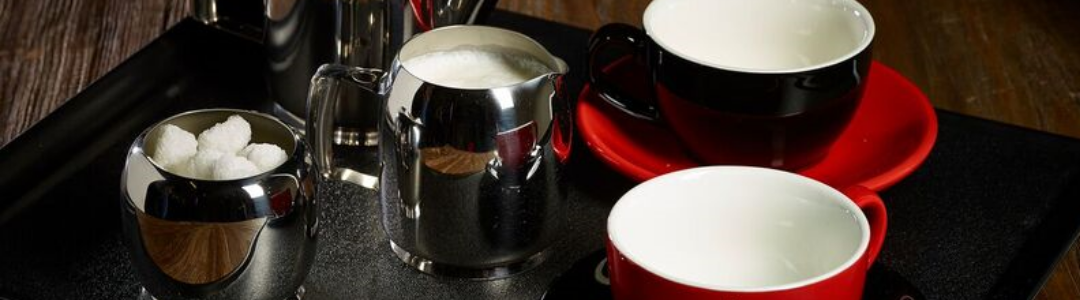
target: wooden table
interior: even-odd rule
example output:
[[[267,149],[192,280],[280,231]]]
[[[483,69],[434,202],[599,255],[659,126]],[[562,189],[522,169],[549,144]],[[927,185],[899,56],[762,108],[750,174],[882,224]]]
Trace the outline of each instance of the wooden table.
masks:
[[[965,0],[947,1],[925,0],[861,0],[874,15],[877,27],[874,56],[912,79],[939,108],[1080,138],[1080,17],[1080,0],[1009,1],[1005,0]],[[38,1],[0,0],[0,146],[11,140],[187,15],[191,4],[186,0],[46,0]],[[500,8],[590,29],[612,21],[640,25],[640,17],[649,0],[500,0]],[[1037,299],[1080,299],[1080,248],[1076,244],[1059,266]]]

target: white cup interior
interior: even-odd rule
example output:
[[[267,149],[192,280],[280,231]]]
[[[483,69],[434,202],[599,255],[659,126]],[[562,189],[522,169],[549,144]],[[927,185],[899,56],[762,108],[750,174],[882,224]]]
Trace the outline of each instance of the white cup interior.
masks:
[[[841,62],[856,55],[869,46],[875,31],[874,22],[868,11],[854,0],[656,0],[647,7],[643,21],[648,35],[664,49],[678,56],[702,65],[728,70],[758,73],[791,73],[815,69]]]
[[[680,284],[719,291],[756,292],[790,289],[811,284],[832,277],[855,263],[867,249],[869,241],[869,226],[865,216],[851,200],[831,187],[800,175],[764,168],[729,166],[716,166],[691,169],[667,174],[638,185],[621,198],[610,213],[608,221],[608,234],[613,245],[630,260],[652,273]]]

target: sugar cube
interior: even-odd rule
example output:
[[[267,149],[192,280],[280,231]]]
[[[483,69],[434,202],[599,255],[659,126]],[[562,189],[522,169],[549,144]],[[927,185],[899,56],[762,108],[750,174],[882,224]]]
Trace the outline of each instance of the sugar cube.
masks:
[[[211,179],[212,177],[214,166],[217,162],[225,153],[215,150],[199,150],[195,156],[190,159],[188,170],[189,174],[192,174],[192,178],[207,179]]]
[[[187,160],[196,154],[198,143],[194,135],[177,126],[170,124],[165,124],[162,128],[161,133],[155,146],[152,158],[155,162],[167,170],[173,172],[173,166],[180,164],[186,164]]]
[[[187,160],[173,164],[166,168],[166,170],[174,174],[190,178],[200,178],[192,170],[192,166],[191,162],[194,156]]]
[[[264,143],[253,143],[244,148],[240,153],[240,155],[246,158],[257,166],[259,171],[263,172],[271,170],[277,167],[287,160],[287,157],[285,151],[277,145]]]
[[[216,150],[228,154],[236,154],[246,146],[250,142],[252,133],[250,124],[238,115],[231,115],[225,122],[219,123],[199,134],[198,139],[198,150]]]
[[[212,178],[216,180],[226,180],[235,179],[252,176],[258,174],[259,171],[255,164],[242,157],[227,154],[220,157],[214,165],[213,168]]]

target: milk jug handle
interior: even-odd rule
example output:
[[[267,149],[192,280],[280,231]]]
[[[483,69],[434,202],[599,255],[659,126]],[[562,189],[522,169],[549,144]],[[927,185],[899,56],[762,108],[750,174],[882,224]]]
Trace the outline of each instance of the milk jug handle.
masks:
[[[378,96],[374,98],[348,99],[344,101],[383,101],[385,93],[382,83],[386,73],[378,69],[361,68],[334,64],[327,64],[321,66],[311,80],[307,104],[306,141],[310,146],[316,169],[323,178],[330,179],[338,179],[372,189],[378,185],[378,173],[358,171],[361,168],[352,168],[334,163],[334,119],[339,101],[342,94],[342,85],[353,85]],[[363,162],[348,162],[357,165],[377,165],[378,161],[365,161]],[[378,158],[366,158],[373,160]]]

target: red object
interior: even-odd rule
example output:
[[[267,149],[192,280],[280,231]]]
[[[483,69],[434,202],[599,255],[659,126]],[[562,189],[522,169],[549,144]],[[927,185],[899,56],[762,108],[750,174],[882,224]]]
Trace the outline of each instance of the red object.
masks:
[[[552,126],[553,152],[554,152],[560,163],[566,163],[570,157],[573,129],[564,129],[564,125],[560,118],[554,118]]]
[[[870,238],[867,249],[860,259],[842,271],[830,277],[824,278],[818,281],[787,289],[755,292],[738,292],[713,290],[677,283],[654,274],[641,267],[623,255],[613,244],[609,238],[606,243],[608,262],[613,298],[621,300],[676,299],[694,300],[699,299],[748,300],[826,299],[835,300],[857,300],[861,299],[867,271],[877,257],[885,237],[887,221],[885,207],[881,199],[875,192],[865,188],[857,186],[844,191],[865,213],[870,226]]]
[[[526,124],[499,134],[495,138],[497,145],[497,152],[503,167],[514,169],[518,169],[526,166],[533,156],[532,152],[536,145],[536,123],[531,121]]]
[[[423,32],[429,31],[434,28],[430,24],[433,13],[433,5],[431,5],[430,0],[424,1],[426,0],[410,0],[417,27]]]
[[[924,94],[901,74],[878,62],[873,62],[864,96],[851,122],[832,147],[824,159],[796,172],[839,188],[860,185],[876,191],[886,189],[911,173],[924,161],[936,140],[937,122],[933,108]],[[600,99],[586,86],[581,93],[577,106],[577,125],[588,148],[611,167],[637,181],[642,181],[670,172],[703,165],[690,157],[677,138],[663,125],[629,116]],[[630,60],[620,60],[615,63],[625,63]]]

